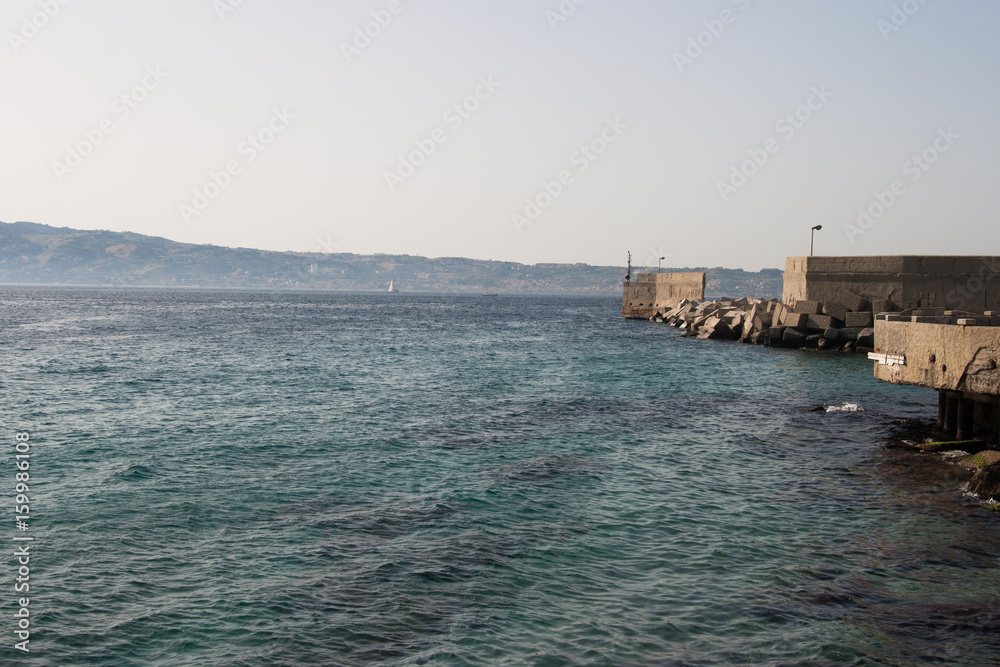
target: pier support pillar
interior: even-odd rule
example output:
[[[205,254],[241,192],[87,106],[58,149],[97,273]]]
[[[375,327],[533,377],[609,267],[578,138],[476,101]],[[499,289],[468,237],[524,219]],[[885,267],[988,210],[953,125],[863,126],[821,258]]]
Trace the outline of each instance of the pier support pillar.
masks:
[[[948,395],[946,397],[946,405],[943,429],[948,434],[954,436],[957,430],[957,425],[958,399],[952,396]]]
[[[945,422],[945,417],[947,405],[947,396],[945,391],[939,389],[939,400],[938,405],[937,426],[939,428],[944,428]]]
[[[995,445],[1000,443],[1000,405],[993,405],[988,407],[989,422],[991,429],[989,440],[989,442]]]
[[[973,431],[975,404],[973,401],[964,398],[958,399],[957,424],[957,431],[956,436],[957,440],[967,440],[973,438]]]

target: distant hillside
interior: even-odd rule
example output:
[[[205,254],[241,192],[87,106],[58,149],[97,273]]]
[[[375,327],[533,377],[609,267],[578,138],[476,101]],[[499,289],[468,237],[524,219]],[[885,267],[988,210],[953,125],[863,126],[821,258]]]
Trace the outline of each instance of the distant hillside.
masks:
[[[487,290],[511,293],[620,294],[626,267],[591,266],[586,264],[522,264],[458,258],[428,258],[405,255],[370,255],[281,252],[180,243],[161,238],[126,232],[85,231],[26,222],[0,223],[0,282],[10,284],[46,284],[214,287],[385,291],[391,280],[398,291],[477,293]],[[673,269],[707,271],[707,296],[756,296],[770,298],[781,296],[782,272],[775,268],[756,273],[736,269]]]

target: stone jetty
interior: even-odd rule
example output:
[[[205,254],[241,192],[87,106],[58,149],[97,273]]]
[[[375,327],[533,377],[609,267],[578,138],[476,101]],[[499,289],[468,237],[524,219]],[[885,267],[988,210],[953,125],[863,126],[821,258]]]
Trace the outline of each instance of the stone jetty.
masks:
[[[888,301],[873,302],[857,295],[844,299],[848,303],[831,301],[798,301],[791,306],[776,300],[765,300],[748,297],[707,301],[684,299],[671,308],[659,308],[649,317],[651,321],[662,322],[685,330],[685,335],[705,339],[730,340],[775,347],[870,351],[874,349],[874,325],[875,313],[893,309],[894,305]]]

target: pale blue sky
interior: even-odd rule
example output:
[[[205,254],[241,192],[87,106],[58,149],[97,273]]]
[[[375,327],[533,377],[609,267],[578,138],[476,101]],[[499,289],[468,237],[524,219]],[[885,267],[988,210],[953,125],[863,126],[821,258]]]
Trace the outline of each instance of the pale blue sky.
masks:
[[[998,254],[1000,59],[1000,3],[990,0],[700,1],[588,0],[552,28],[560,0],[457,1],[399,0],[390,23],[348,62],[342,46],[392,1],[337,2],[245,0],[221,19],[219,8],[237,1],[9,0],[0,14],[0,63],[2,155],[0,162],[0,220],[142,232],[184,241],[282,250],[403,253],[534,262],[623,263],[628,250],[641,265],[667,254],[669,266],[783,267],[786,255],[808,253],[809,227],[818,223],[817,254]],[[412,173],[398,171],[400,158],[418,150],[417,141],[435,148]],[[699,35],[704,47],[679,68],[677,59]],[[445,112],[479,90],[464,117]],[[798,128],[777,121],[799,110]],[[934,164],[906,164],[924,151]],[[876,214],[858,226],[859,206]],[[114,132],[94,142],[102,122]],[[260,150],[243,142],[260,132]],[[88,152],[77,163],[67,148]],[[578,152],[593,141],[598,155]]]

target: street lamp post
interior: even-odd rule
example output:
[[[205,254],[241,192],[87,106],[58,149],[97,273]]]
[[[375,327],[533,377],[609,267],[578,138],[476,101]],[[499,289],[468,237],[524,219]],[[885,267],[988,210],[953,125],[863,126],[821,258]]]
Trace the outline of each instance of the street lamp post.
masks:
[[[661,271],[660,262],[665,259],[665,255],[664,257],[659,257],[658,260],[658,275]]]
[[[813,254],[814,246],[814,239],[815,231],[822,230],[822,225],[817,225],[813,227],[812,226],[811,231],[810,256],[814,255]]]

